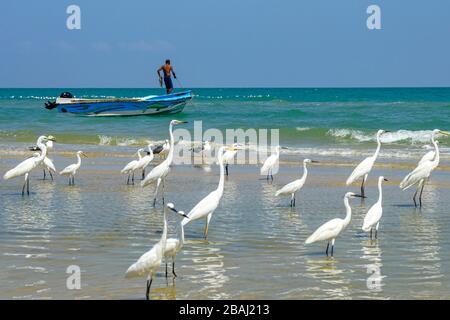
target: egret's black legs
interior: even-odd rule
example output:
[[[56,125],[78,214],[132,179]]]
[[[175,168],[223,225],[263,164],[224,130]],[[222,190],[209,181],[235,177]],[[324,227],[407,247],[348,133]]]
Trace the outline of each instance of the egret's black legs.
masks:
[[[331,256],[333,256],[334,246],[334,244],[332,244],[331,249]]]
[[[425,183],[426,182],[423,182],[421,188],[421,190],[419,196],[419,204],[421,208],[422,206],[422,195]]]
[[[173,261],[172,264],[172,272],[175,278],[176,276],[177,278],[177,274],[175,272],[175,261]]]
[[[140,180],[144,180],[145,176],[145,167],[142,171],[142,179]]]
[[[43,171],[43,180],[46,180],[46,172],[44,168]]]
[[[51,171],[49,171],[50,177],[51,175],[51,180],[54,181],[54,179]]]
[[[147,280],[146,291],[146,300],[150,300],[149,299],[150,288],[152,283],[152,278],[151,276],[150,280]]]
[[[330,242],[328,242],[326,250],[326,254],[328,257],[329,243]]]
[[[364,190],[365,192],[364,186],[365,180],[363,177],[361,187],[361,195],[364,196]],[[361,199],[363,199],[362,197]]]
[[[165,266],[165,276],[167,279],[168,275],[168,265],[166,261]]]
[[[229,175],[228,170],[228,164],[226,164],[225,167],[226,172],[226,176],[228,176]]]

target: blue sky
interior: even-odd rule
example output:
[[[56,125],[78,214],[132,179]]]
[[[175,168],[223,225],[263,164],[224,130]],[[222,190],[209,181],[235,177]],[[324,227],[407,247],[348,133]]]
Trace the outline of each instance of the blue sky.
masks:
[[[12,0],[0,2],[0,87],[157,87],[156,68],[168,57],[172,59],[176,71],[185,87],[324,87],[407,86],[450,86],[450,0],[394,0],[275,0],[174,0],[170,1],[138,0],[122,1],[86,0],[47,0],[37,1]],[[382,30],[368,30],[366,26],[367,8],[371,3],[381,6]],[[81,30],[67,30],[66,25],[66,7],[74,3],[81,7]]]

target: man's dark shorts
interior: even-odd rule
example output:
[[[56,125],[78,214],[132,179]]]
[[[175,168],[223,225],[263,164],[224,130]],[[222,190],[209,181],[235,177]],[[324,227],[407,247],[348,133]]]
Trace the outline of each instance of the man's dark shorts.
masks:
[[[164,77],[164,81],[166,89],[171,89],[173,88],[173,84],[171,78],[172,77]]]

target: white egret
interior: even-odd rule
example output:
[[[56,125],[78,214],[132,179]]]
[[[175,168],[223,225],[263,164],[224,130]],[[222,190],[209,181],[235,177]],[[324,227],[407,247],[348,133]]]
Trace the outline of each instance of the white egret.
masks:
[[[141,160],[142,158],[141,152],[142,152],[145,150],[141,148],[137,150],[138,160],[134,160],[128,163],[121,171],[121,173],[129,175],[128,176],[127,181],[127,185],[129,185],[130,180],[130,176],[132,176],[132,182],[134,185],[134,173],[136,169],[136,167]],[[135,152],[134,156],[136,154]]]
[[[166,207],[172,211],[177,212],[172,203],[168,203],[163,212],[163,221],[164,219],[163,232],[160,241],[153,246],[150,250],[145,253],[133,264],[127,269],[125,276],[127,278],[140,277],[147,276],[146,295],[146,299],[149,300],[150,287],[152,283],[153,277],[157,270],[161,265],[165,250],[167,238],[167,222]]]
[[[365,233],[370,231],[370,237],[372,240],[372,231],[375,226],[375,238],[377,238],[377,234],[379,226],[379,222],[382,216],[382,181],[389,181],[382,176],[380,176],[378,180],[378,186],[379,196],[378,200],[368,211],[364,219],[362,229]]]
[[[422,207],[422,195],[424,186],[431,174],[436,168],[439,164],[440,158],[439,148],[436,140],[435,139],[435,135],[438,134],[450,135],[450,132],[442,131],[438,129],[434,129],[431,136],[431,141],[435,148],[435,157],[431,160],[427,160],[423,162],[419,165],[401,181],[400,186],[401,190],[406,190],[411,187],[417,184],[417,189],[413,196],[414,205],[417,207],[416,197],[420,188],[419,201],[419,206]]]
[[[307,167],[307,163],[316,163],[319,161],[316,161],[308,159],[304,159],[303,164],[304,169],[303,174],[301,178],[291,182],[287,184],[279,190],[276,192],[275,196],[284,195],[291,195],[290,207],[294,207],[296,202],[295,196],[296,192],[300,190],[303,186],[305,183],[307,176],[308,172]]]
[[[260,174],[263,175],[267,175],[267,180],[269,180],[269,176],[270,176],[272,181],[273,179],[273,169],[278,163],[279,159],[280,149],[287,149],[287,147],[285,147],[277,146],[275,149],[275,153],[270,155],[265,161],[263,165],[260,170]]]
[[[188,218],[184,218],[181,222],[183,226],[189,222],[203,218],[206,218],[206,222],[204,232],[204,236],[206,240],[207,237],[209,226],[210,221],[214,212],[218,206],[224,190],[224,171],[223,154],[224,150],[231,150],[236,148],[227,148],[225,145],[219,148],[218,154],[218,158],[220,169],[220,174],[219,183],[217,189],[210,193],[199,202],[194,207],[188,214]]]
[[[142,170],[142,181],[145,177],[145,172],[146,168],[151,162],[154,158],[154,155],[150,143],[148,146],[148,150],[147,154],[140,159],[136,165],[135,170]]]
[[[40,155],[36,153],[31,157],[25,160],[20,163],[14,168],[6,172],[3,177],[6,180],[10,179],[24,175],[24,182],[22,190],[22,195],[24,195],[25,189],[25,185],[27,189],[27,195],[29,195],[29,175],[32,170],[41,164],[46,156],[47,150],[45,143],[49,138],[45,136],[41,136],[38,138],[37,145],[41,151]],[[50,139],[55,140],[51,136]]]
[[[377,147],[375,153],[371,156],[366,158],[356,167],[348,178],[346,182],[347,186],[359,179],[362,178],[361,191],[361,195],[365,196],[364,195],[365,188],[364,190],[365,183],[370,172],[380,152],[381,144],[380,138],[383,133],[390,132],[385,130],[378,130],[377,135],[376,133]]]
[[[326,252],[327,256],[330,242],[331,239],[332,248],[331,249],[331,256],[333,256],[334,246],[335,240],[338,235],[347,227],[350,222],[351,218],[352,210],[349,204],[349,198],[359,197],[366,198],[363,196],[351,192],[347,192],[344,197],[344,203],[346,210],[346,215],[344,219],[338,218],[333,219],[327,222],[318,228],[311,236],[306,239],[305,243],[307,244],[314,243],[320,241],[328,241]]]
[[[168,274],[167,261],[170,257],[172,260],[172,272],[175,278],[177,275],[175,272],[175,258],[177,254],[182,248],[183,247],[185,238],[184,237],[184,227],[182,223],[181,224],[182,220],[180,220],[179,226],[177,230],[179,234],[177,238],[168,238],[166,244],[164,255],[166,271],[165,270],[165,274],[166,278]],[[183,212],[185,211],[178,211],[179,216],[182,217],[188,218],[188,216]]]
[[[44,159],[41,165],[43,169],[43,180],[47,179],[46,178],[46,170],[48,171],[50,175],[52,180],[53,180],[53,173],[56,173],[56,169],[54,164],[52,160],[48,157],[49,153],[53,150],[53,140],[55,140],[55,138],[51,135],[47,136],[48,139],[49,139],[45,144],[47,148],[47,155]],[[35,146],[29,147],[29,150],[34,151],[40,151],[40,149],[37,145]]]
[[[187,123],[186,121],[172,120],[169,125],[170,145],[169,152],[167,158],[161,163],[157,166],[153,168],[149,174],[145,177],[143,181],[141,181],[141,186],[144,187],[156,181],[157,185],[156,185],[153,203],[154,207],[156,204],[156,200],[158,193],[159,187],[162,181],[162,200],[164,204],[164,199],[165,177],[169,174],[171,165],[173,160],[174,147],[173,126],[185,123]]]
[[[421,159],[418,163],[418,166],[428,161],[432,161],[435,157],[436,153],[435,150],[430,150],[432,151],[427,152]],[[439,141],[435,141],[438,146],[439,146]],[[436,164],[439,165],[439,164],[440,163]]]
[[[70,165],[65,168],[58,174],[63,175],[70,177],[69,178],[69,185],[73,185],[75,184],[74,179],[74,177],[78,169],[80,168],[81,164],[81,156],[87,157],[88,156],[81,151],[79,151],[76,153],[77,159],[77,163],[73,164]]]
[[[229,169],[228,171],[229,164],[233,163],[235,157],[239,149],[240,151],[241,149],[241,144],[237,143],[233,143],[233,148],[237,148],[237,150],[226,150],[223,156],[223,160],[225,165],[225,173],[227,177],[229,174]]]

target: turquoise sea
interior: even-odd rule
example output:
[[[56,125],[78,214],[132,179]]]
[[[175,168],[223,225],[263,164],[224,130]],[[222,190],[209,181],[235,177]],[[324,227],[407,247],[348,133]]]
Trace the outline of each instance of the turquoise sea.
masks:
[[[375,131],[380,128],[393,131],[383,138],[392,145],[404,145],[413,146],[429,142],[429,131],[435,128],[450,129],[450,88],[353,88],[349,89],[317,88],[246,88],[242,89],[226,88],[209,89],[192,88],[195,97],[176,118],[189,121],[203,120],[203,130],[210,128],[217,128],[221,130],[240,128],[280,128],[280,141],[284,144],[294,146],[362,146],[366,143],[373,145]],[[135,97],[153,94],[163,94],[162,89],[88,89],[58,88],[56,89],[0,89],[0,140],[12,142],[33,142],[38,135],[51,132],[63,144],[84,144],[139,145],[148,140],[158,141],[167,138],[167,124],[174,115],[113,118],[93,118],[58,114],[55,110],[49,111],[44,108],[44,101],[55,99],[62,91],[69,91],[78,97]]]

